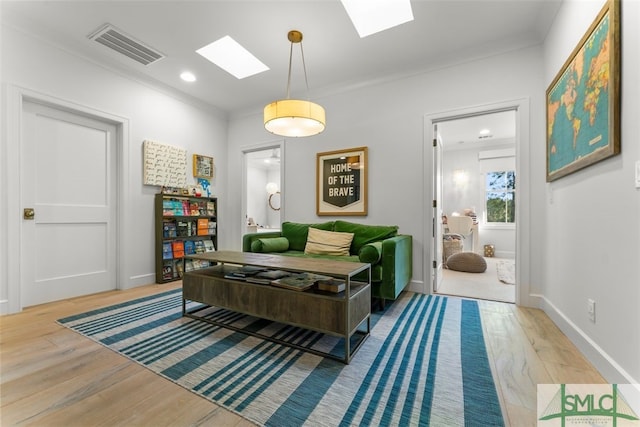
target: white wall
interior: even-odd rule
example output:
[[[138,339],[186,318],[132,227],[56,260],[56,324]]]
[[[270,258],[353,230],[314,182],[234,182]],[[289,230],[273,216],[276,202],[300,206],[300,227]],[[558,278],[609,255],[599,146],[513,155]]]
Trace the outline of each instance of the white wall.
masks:
[[[270,170],[261,168],[247,167],[247,215],[252,218],[259,227],[275,229],[280,229],[280,218],[279,211],[272,210],[269,206],[269,195],[266,190],[266,185],[271,182],[276,184],[280,189],[280,173],[279,169]]]
[[[3,25],[2,30],[2,57],[1,72],[3,89],[2,102],[6,108],[8,85],[17,86],[96,110],[129,119],[128,149],[125,154],[130,175],[123,178],[126,185],[125,204],[118,209],[124,209],[125,224],[118,224],[127,230],[127,235],[121,247],[129,253],[118,277],[126,278],[119,285],[124,288],[154,282],[154,225],[153,196],[160,188],[142,185],[142,143],[146,138],[187,148],[189,160],[196,153],[215,157],[216,176],[212,182],[213,194],[220,197],[219,230],[220,247],[224,247],[226,214],[225,185],[219,181],[227,175],[226,153],[226,117],[213,109],[182,100],[167,93],[122,76],[69,53],[49,43]],[[7,141],[7,109],[3,107],[2,160],[2,175],[0,183],[3,204],[0,216],[0,233],[6,237],[8,228],[20,223],[15,212],[7,212],[6,207],[10,197],[16,204],[20,185],[19,176],[6,177],[8,162],[17,162],[17,158],[7,158],[7,154],[16,150],[7,148],[18,141]],[[7,242],[3,237],[0,252],[0,301],[16,297],[8,294],[7,257],[8,251],[17,246],[20,242]]]
[[[443,191],[442,204],[443,210],[447,216],[451,216],[452,212],[462,213],[467,208],[475,209],[478,220],[479,252],[483,254],[483,245],[492,244],[495,248],[495,256],[503,258],[515,258],[516,248],[516,232],[514,226],[493,226],[484,224],[484,217],[485,175],[481,172],[478,154],[488,148],[476,148],[443,150],[442,169]],[[466,171],[467,182],[455,182],[454,175],[457,170]],[[494,145],[490,149],[513,148],[513,143],[506,145]],[[516,204],[519,199],[516,195]]]
[[[429,197],[424,182],[424,115],[524,98],[530,98],[531,117],[525,117],[532,124],[531,139],[539,143],[544,138],[544,89],[542,83],[542,52],[538,46],[485,59],[436,70],[391,82],[315,99],[325,107],[327,114],[327,129],[320,135],[308,138],[286,140],[285,172],[283,185],[286,189],[284,203],[285,221],[318,222],[338,218],[370,224],[396,224],[402,232],[413,236],[413,287],[424,289],[425,260],[430,259],[429,242],[425,242],[425,197]],[[366,145],[369,149],[368,185],[368,217],[317,217],[316,212],[316,172],[315,167],[316,153]],[[238,177],[242,147],[267,142],[273,137],[263,129],[260,109],[253,114],[231,118],[229,128],[229,205],[231,209],[239,209],[241,189]],[[229,228],[239,232],[229,240],[239,247],[241,240],[240,226]],[[229,218],[242,217],[239,212]]]
[[[261,226],[265,226],[268,220],[267,218],[268,210],[268,195],[265,189],[268,182],[268,171],[264,169],[252,167],[247,167],[247,217],[253,219],[255,224]]]
[[[640,159],[640,124],[640,88],[638,74],[640,67],[640,1],[622,1],[622,111],[621,154],[548,184],[539,201],[544,209],[546,227],[539,231],[545,236],[540,265],[543,271],[540,289],[545,309],[596,365],[610,382],[640,382],[640,247],[640,190],[634,187],[634,163]],[[545,84],[549,85],[605,2],[601,1],[564,1],[544,45]],[[596,324],[588,320],[586,306],[588,297],[596,301]],[[537,161],[544,155],[544,143],[535,148]],[[533,169],[545,168],[543,162]]]

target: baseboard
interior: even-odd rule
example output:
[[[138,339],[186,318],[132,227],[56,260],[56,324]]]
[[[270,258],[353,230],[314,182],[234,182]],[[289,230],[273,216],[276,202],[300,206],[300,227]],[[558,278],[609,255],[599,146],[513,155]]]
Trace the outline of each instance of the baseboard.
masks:
[[[405,289],[412,292],[425,294],[429,294],[430,292],[429,290],[425,288],[425,284],[424,281],[415,281],[413,279]]]
[[[494,256],[498,258],[515,259],[515,252],[511,251],[495,251],[495,255]]]
[[[0,300],[0,315],[10,314],[9,313],[9,301],[7,300]]]
[[[559,328],[610,384],[638,384],[639,380],[635,379],[627,372],[609,355],[552,303],[546,297],[539,295],[533,295],[531,296],[539,298],[540,304],[539,308],[543,310]]]
[[[146,274],[134,276],[129,277],[127,283],[125,283],[119,288],[123,290],[156,283],[156,278],[155,273],[149,273],[151,274]]]

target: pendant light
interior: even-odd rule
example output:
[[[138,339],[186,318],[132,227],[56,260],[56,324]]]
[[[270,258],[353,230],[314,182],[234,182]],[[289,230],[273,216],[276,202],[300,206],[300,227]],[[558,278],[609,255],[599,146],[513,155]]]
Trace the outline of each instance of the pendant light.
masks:
[[[302,43],[303,34],[297,30],[293,30],[288,33],[288,40],[291,42],[289,64],[286,99],[276,101],[269,104],[264,108],[264,121],[265,129],[274,134],[287,137],[302,137],[315,135],[321,133],[325,128],[325,112],[323,107],[315,103],[306,100],[290,99],[290,90],[293,47],[294,43],[300,44],[301,54],[306,86],[309,91]]]

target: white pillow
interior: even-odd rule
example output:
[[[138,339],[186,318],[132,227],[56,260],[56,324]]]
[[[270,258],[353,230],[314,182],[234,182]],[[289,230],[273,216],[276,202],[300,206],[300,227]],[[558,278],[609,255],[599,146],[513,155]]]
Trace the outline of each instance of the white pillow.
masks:
[[[350,254],[349,250],[353,239],[354,233],[326,231],[310,227],[304,253],[307,254],[340,255],[346,256]]]

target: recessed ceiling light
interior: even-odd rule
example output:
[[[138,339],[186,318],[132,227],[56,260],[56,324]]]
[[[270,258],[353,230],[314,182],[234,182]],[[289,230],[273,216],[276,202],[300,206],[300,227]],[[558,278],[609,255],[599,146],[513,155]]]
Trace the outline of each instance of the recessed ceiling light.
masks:
[[[493,136],[490,130],[485,128],[485,129],[480,130],[479,134],[478,139],[483,139],[492,138]]]
[[[399,25],[414,20],[410,0],[341,0],[344,7],[352,22],[361,38]]]
[[[186,71],[180,74],[181,79],[187,82],[195,82],[196,80],[196,78],[194,74],[190,72]]]
[[[228,35],[195,51],[224,70],[237,78],[242,79],[270,69],[242,46],[229,36]]]

